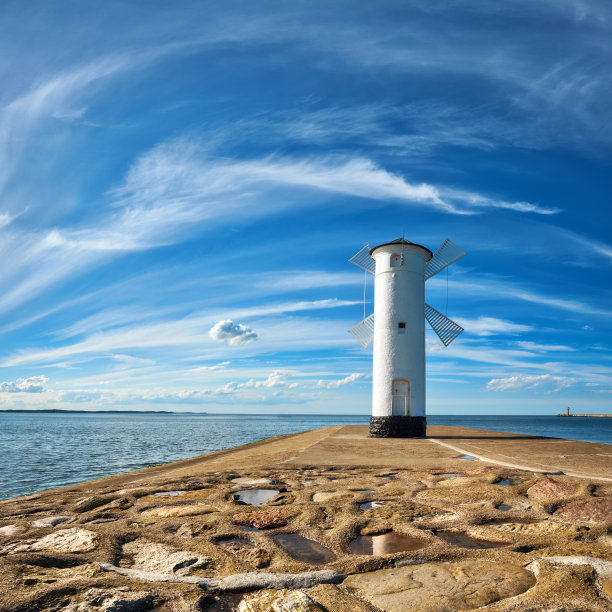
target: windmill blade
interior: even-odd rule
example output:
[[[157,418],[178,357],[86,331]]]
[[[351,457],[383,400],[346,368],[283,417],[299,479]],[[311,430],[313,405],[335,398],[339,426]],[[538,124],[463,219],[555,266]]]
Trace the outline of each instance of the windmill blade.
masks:
[[[367,244],[352,257],[348,261],[372,274],[376,273],[375,272],[375,267],[376,265],[374,259],[370,255],[370,250],[371,248],[369,244]]]
[[[466,255],[466,253],[448,239],[446,239],[436,252],[432,258],[427,264],[425,270],[425,280],[430,278],[459,259]]]
[[[374,314],[371,315],[352,328],[347,331],[356,338],[358,342],[360,342],[364,348],[367,348],[373,339],[374,333]]]
[[[465,330],[463,328],[427,304],[425,304],[425,316],[427,320],[444,345],[447,346]]]

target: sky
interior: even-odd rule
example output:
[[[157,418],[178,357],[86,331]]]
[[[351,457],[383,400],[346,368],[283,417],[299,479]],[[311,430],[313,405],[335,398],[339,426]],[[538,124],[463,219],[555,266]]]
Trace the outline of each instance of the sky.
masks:
[[[570,406],[575,412],[612,413],[612,69],[612,5],[598,0],[489,1],[269,2],[5,2],[0,14],[0,409],[157,410],[262,413],[369,414],[372,358],[346,331],[373,311],[373,279],[347,261],[360,248],[404,237],[434,250],[448,237],[468,255],[426,283],[426,301],[466,329],[447,349],[430,328],[426,333],[428,414],[556,414]]]

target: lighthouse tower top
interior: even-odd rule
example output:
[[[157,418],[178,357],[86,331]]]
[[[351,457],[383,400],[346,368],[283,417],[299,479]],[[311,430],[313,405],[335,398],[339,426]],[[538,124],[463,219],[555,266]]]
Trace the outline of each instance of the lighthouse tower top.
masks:
[[[425,262],[431,261],[433,254],[430,249],[422,245],[411,242],[403,238],[399,238],[390,242],[378,245],[370,249],[370,256],[373,257],[376,250],[385,248],[385,250],[393,252],[398,250],[402,250],[407,248],[414,249],[421,249],[426,252]]]

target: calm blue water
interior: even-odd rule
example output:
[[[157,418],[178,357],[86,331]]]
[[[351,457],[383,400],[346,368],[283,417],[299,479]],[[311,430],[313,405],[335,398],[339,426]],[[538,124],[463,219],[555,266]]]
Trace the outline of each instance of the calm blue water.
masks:
[[[178,460],[247,443],[271,436],[342,424],[367,424],[369,415],[256,415],[106,414],[0,413],[0,499],[67,485],[146,467],[153,464]],[[612,418],[577,418],[567,419],[545,416],[456,416],[430,415],[427,422],[433,425],[456,425],[493,430],[607,443],[612,443]]]

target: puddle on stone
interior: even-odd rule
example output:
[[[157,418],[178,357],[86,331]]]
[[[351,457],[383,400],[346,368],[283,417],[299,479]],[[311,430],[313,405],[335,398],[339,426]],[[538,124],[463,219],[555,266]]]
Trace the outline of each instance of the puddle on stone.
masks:
[[[505,479],[498,481],[493,483],[493,484],[503,486],[513,486],[514,483],[509,479]]]
[[[449,478],[452,478],[461,476],[460,474],[456,473],[441,473],[443,474],[438,474],[438,476]]]
[[[497,506],[496,505],[496,509],[503,511],[507,511],[511,509],[511,506],[506,504],[501,504]]]
[[[438,531],[433,534],[447,543],[463,548],[474,549],[486,549],[506,546],[508,543],[473,538],[465,533],[461,532]]]
[[[238,491],[234,493],[234,500],[249,505],[260,505],[277,496],[281,491],[274,489],[247,489],[249,490]]]
[[[383,534],[359,536],[354,540],[349,543],[349,551],[351,554],[368,555],[373,555],[377,556],[407,551],[415,551],[423,548],[429,544],[421,539],[393,532],[389,532]]]
[[[477,460],[476,457],[468,455],[463,455],[456,458],[459,458],[457,459],[473,460]]]
[[[256,527],[243,525],[242,527],[241,525],[241,529],[252,532],[256,531],[260,531],[260,529]]]
[[[215,541],[216,544],[221,546],[225,545],[234,544],[241,544],[249,546],[253,546],[253,543],[249,540],[239,537],[233,536],[231,537],[221,538]]]
[[[185,493],[185,491],[181,490],[171,490],[173,491],[168,491],[158,492],[153,495],[155,496],[177,496],[181,495]]]
[[[297,534],[278,534],[272,539],[291,556],[298,561],[314,564],[322,564],[331,562],[336,559],[336,555],[329,549],[316,542],[303,537]]]
[[[389,502],[383,501],[369,501],[371,502],[367,502],[360,504],[359,509],[362,510],[368,510],[373,508],[377,508],[383,506]]]
[[[366,494],[373,493],[374,491],[369,489],[367,490],[350,490],[353,492],[359,494]]]

